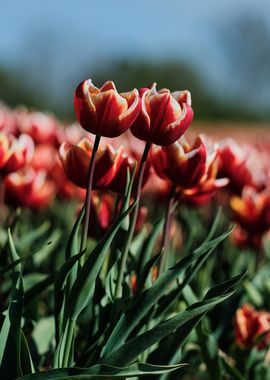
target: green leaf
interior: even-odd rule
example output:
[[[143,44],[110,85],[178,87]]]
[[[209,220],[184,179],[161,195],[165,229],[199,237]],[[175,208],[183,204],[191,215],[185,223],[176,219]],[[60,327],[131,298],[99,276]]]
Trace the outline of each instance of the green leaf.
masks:
[[[13,278],[13,285],[11,299],[0,333],[0,378],[7,379],[14,379],[21,375],[20,357],[21,349],[21,322],[23,306],[23,286],[21,274],[21,264],[17,264],[14,269]],[[15,248],[11,234],[9,229],[8,234],[8,244],[12,259],[16,261],[19,257]]]
[[[231,230],[228,230],[216,239],[207,242],[197,249],[191,254],[187,255],[174,266],[163,273],[161,275],[155,282],[152,287],[142,292],[137,300],[121,317],[108,340],[102,352],[102,357],[107,355],[107,354],[123,343],[130,333],[155,303],[162,295],[163,293],[167,291],[170,284],[174,281],[195,261],[194,266],[190,268],[188,274],[175,294],[179,295],[184,286],[194,277],[197,271],[218,244],[228,236]]]
[[[153,253],[154,246],[156,242],[156,240],[158,236],[161,231],[164,221],[164,217],[162,219],[155,223],[151,232],[149,236],[146,240],[141,251],[138,264],[138,271],[137,269],[138,274],[140,274],[143,270],[146,264],[150,260]],[[139,275],[138,277],[139,280]]]
[[[42,244],[42,245],[37,251],[30,254],[29,257],[33,256],[33,259],[36,266],[41,266],[44,262],[48,261],[50,255],[54,252],[62,237],[62,232],[58,229],[54,229],[52,233],[48,238],[46,244]]]
[[[11,270],[13,270],[17,265],[21,263],[22,259],[17,259],[0,270],[0,276],[4,275],[5,274]]]
[[[221,357],[221,362],[226,374],[229,375],[231,380],[246,380],[246,377],[242,376],[242,375],[237,369],[233,367],[227,362],[226,358]]]
[[[105,291],[109,298],[111,302],[114,302],[114,297],[118,272],[117,268],[120,261],[122,252],[118,249],[116,249],[115,257],[115,261],[111,268],[110,269],[105,279]]]
[[[194,250],[194,253],[200,254],[209,250],[215,247],[229,236],[234,229],[235,227],[233,226],[216,238],[209,241],[209,240],[204,241],[200,247]]]
[[[204,243],[207,242],[212,239],[216,232],[222,215],[222,209],[223,208],[219,207],[218,208],[214,221],[208,234],[204,241]]]
[[[34,229],[21,237],[18,243],[18,248],[21,253],[24,250],[37,240],[41,239],[48,231],[50,227],[50,223],[51,222],[47,221],[45,222],[37,228]]]
[[[104,261],[109,248],[117,231],[128,214],[135,207],[136,203],[135,201],[118,219],[109,229],[104,236],[98,243],[84,263],[83,267],[80,268],[78,275],[72,287],[65,306],[63,326],[62,334],[59,345],[56,351],[56,356],[54,362],[61,366],[62,363],[66,344],[67,346],[67,340],[71,340],[71,330],[74,326],[74,323],[81,312],[91,301],[95,287],[95,282]]]
[[[197,303],[188,308],[170,319],[163,322],[151,329],[137,336],[110,353],[103,359],[102,363],[117,366],[124,366],[129,364],[138,358],[139,355],[159,341],[175,331],[177,329],[184,325],[191,320],[205,313],[216,305],[222,302],[234,293],[231,293],[226,295],[220,296]]]
[[[127,367],[121,367],[112,366],[104,364],[99,364],[89,368],[69,368],[59,369],[43,372],[38,373],[34,375],[30,375],[18,378],[18,380],[73,380],[102,379],[100,378],[109,379],[122,379],[146,375],[159,375],[172,372],[186,366],[186,364],[180,364],[172,366],[163,366],[153,365],[145,363],[135,363]]]
[[[65,292],[68,296],[66,289],[66,284],[69,273],[73,269],[75,265],[85,252],[84,250],[77,254],[70,257],[62,266],[55,275],[54,294],[54,311],[55,327],[55,331],[56,345],[58,345],[60,340],[60,336],[62,328],[63,318],[62,313],[64,309],[66,297],[65,299]],[[58,348],[56,351],[56,358],[57,358],[60,353]],[[55,359],[57,363],[59,359]]]
[[[139,272],[137,277],[138,281],[136,292],[138,294],[140,294],[142,292],[143,288],[148,281],[148,286],[151,286],[152,284],[152,270],[153,266],[157,263],[160,258],[162,254],[163,250],[157,254],[150,258],[145,264],[141,272]]]
[[[53,340],[54,334],[54,320],[53,316],[49,316],[47,317],[41,318],[35,325],[32,335],[37,347],[38,355],[42,355],[48,352]]]
[[[21,331],[21,351],[20,355],[21,367],[22,373],[25,374],[33,373],[35,372],[33,363],[30,352],[29,348],[28,343],[24,334],[22,330]]]
[[[222,379],[220,356],[218,350],[218,344],[214,336],[208,328],[206,332],[202,322],[196,328],[198,339],[203,359],[207,367],[209,374],[211,380],[217,380]],[[242,280],[245,275],[245,272],[231,279],[225,281],[219,284],[208,291],[204,299],[217,296],[218,294],[222,294],[226,293],[238,284]],[[185,299],[188,298],[188,303],[193,302],[196,297],[190,288],[186,287],[184,294]]]
[[[14,262],[18,262],[18,263],[14,268],[14,272],[18,272],[21,273],[21,260],[19,263],[20,258],[16,250],[11,233],[10,229],[8,229],[8,246],[12,261],[14,264]]]
[[[262,295],[256,288],[252,282],[247,279],[246,279],[243,284],[249,300],[250,300],[250,303],[258,308],[262,307],[264,302],[263,296]]]
[[[85,262],[85,263],[79,272],[75,282],[71,290],[70,295],[67,300],[66,317],[73,320],[76,320],[81,311],[87,306],[91,299],[93,294],[95,285],[95,281],[97,277],[109,248],[116,233],[126,216],[132,211],[135,206],[136,202],[134,202],[118,219],[109,229],[93,250]]]
[[[54,275],[55,283],[54,298],[55,304],[54,302],[55,313],[59,315],[64,299],[64,291],[67,278],[68,275],[75,265],[85,252],[85,250],[71,257],[70,257]]]
[[[204,299],[215,297],[220,294],[225,294],[233,288],[242,281],[242,279],[246,276],[247,272],[245,272],[225,281],[213,287],[209,290],[208,291],[205,296]]]
[[[119,228],[116,233],[114,241],[112,245],[112,250],[109,261],[110,263],[109,271],[106,277],[105,282],[105,291],[111,301],[114,302],[116,287],[117,279],[119,274],[119,270],[121,263],[120,259],[122,255],[123,247],[129,227],[130,220],[129,219],[129,214],[127,214]],[[130,178],[130,171],[131,170],[127,169],[127,179],[123,201],[121,206],[120,215],[121,215],[128,209],[130,202],[131,193],[135,176],[137,164],[136,164],[133,170],[132,176]]]
[[[66,249],[66,260],[68,260],[80,252],[78,239],[79,241],[79,231],[83,218],[85,214],[85,207],[82,207],[81,211],[74,225],[70,235]],[[67,293],[69,293],[71,287],[75,281],[77,273],[77,272],[76,268],[72,266],[72,268],[70,272],[70,276],[68,285],[68,289]]]
[[[24,288],[26,289],[24,299],[24,305],[26,305],[30,302],[36,297],[40,295],[44,290],[54,282],[54,274],[47,275],[43,274],[35,273],[37,274],[31,274],[23,277]],[[28,286],[30,285],[30,281],[25,282],[26,279],[31,281],[35,284],[32,286]]]

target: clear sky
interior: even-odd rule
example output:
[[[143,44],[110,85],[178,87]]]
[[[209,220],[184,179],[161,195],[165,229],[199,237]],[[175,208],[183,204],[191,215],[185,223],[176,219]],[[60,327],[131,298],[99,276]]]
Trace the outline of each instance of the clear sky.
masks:
[[[28,68],[35,77],[43,72],[46,77],[62,80],[76,74],[86,63],[89,68],[105,66],[110,60],[128,57],[132,59],[147,58],[154,60],[173,58],[193,61],[218,84],[221,77],[226,83],[226,54],[221,44],[221,34],[229,32],[230,20],[238,16],[253,13],[266,21],[270,26],[270,0],[191,0],[187,1],[175,0],[72,0],[1,0],[0,45],[0,66]]]

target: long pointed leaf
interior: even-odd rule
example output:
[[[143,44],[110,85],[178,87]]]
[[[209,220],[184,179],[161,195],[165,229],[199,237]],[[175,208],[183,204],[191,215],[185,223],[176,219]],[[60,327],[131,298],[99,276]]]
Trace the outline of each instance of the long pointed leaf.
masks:
[[[232,295],[233,293],[206,300],[202,302],[193,305],[174,317],[161,323],[153,328],[144,333],[143,333],[124,344],[119,348],[110,353],[103,359],[102,363],[118,366],[125,366],[131,363],[142,353],[156,343],[173,332],[174,331],[184,325],[189,321],[203,314]]]
[[[206,243],[208,250],[203,246],[197,249],[192,254],[187,255],[174,266],[175,267],[170,268],[159,277],[150,289],[145,290],[134,304],[121,317],[102,352],[102,357],[107,355],[110,352],[123,343],[133,329],[147,313],[154,304],[175,280],[196,260],[196,270],[193,266],[190,271],[190,275],[185,280],[181,287],[181,289],[192,279],[198,269],[217,245],[229,235],[230,231],[227,231],[217,238]]]
[[[121,368],[119,367],[102,364],[99,364],[89,368],[67,368],[59,369],[43,372],[37,374],[21,377],[17,380],[74,380],[103,379],[122,379],[146,375],[159,375],[172,372],[186,366],[186,364],[181,364],[170,366],[163,366],[153,365],[145,363],[135,363],[129,366]]]

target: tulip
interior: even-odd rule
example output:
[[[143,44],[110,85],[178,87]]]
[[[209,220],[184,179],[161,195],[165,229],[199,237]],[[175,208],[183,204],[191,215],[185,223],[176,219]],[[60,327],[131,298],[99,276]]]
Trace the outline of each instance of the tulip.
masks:
[[[240,146],[232,139],[227,139],[220,142],[219,157],[219,177],[228,177],[230,182],[229,188],[235,193],[240,194],[244,186],[248,185],[258,189],[262,189],[265,182],[265,172],[264,163],[262,159],[262,155],[254,148],[248,145]]]
[[[149,88],[144,88],[140,90],[141,102],[142,103],[140,112],[137,118],[131,128],[133,135],[144,141],[158,145],[164,146],[172,144],[182,136],[191,123],[193,118],[193,111],[191,107],[191,94],[187,91],[179,91],[170,93],[169,89],[156,90],[156,85],[155,83]]]
[[[218,166],[217,155],[213,160],[209,165],[207,170],[205,174],[201,180],[197,185],[192,188],[188,189],[178,189],[179,193],[180,201],[185,203],[190,206],[195,207],[199,207],[205,205],[209,203],[219,189],[227,186],[229,182],[228,178],[217,178]]]
[[[56,162],[58,159],[58,153],[57,148],[50,144],[37,144],[35,148],[35,153],[33,158],[31,162],[31,167],[35,169],[36,170],[43,170],[45,171],[49,174],[53,172]]]
[[[57,196],[58,196],[63,200],[77,199],[82,202],[85,198],[86,193],[85,189],[79,187],[70,181],[65,172],[62,164],[59,157],[57,157],[57,159],[55,163],[53,171],[47,174],[49,174],[49,178],[53,181],[56,187]]]
[[[270,313],[263,310],[256,310],[250,305],[246,304],[237,310],[234,322],[234,328],[236,340],[236,344],[241,348],[250,349],[255,346],[260,350],[266,348],[270,341]],[[265,334],[260,340],[259,337],[263,334]]]
[[[31,168],[26,168],[22,170],[14,173],[12,173],[5,177],[5,200],[7,204],[18,206],[26,207],[34,209],[40,209],[48,206],[51,202],[54,196],[55,192],[55,187],[52,181],[48,180],[46,176],[46,172],[42,171],[37,172]]]
[[[177,191],[180,195],[180,198],[186,202],[201,205],[207,203],[215,193],[216,189],[224,186],[228,183],[228,179],[216,179],[218,165],[217,160],[218,149],[216,144],[212,145],[204,136],[198,136],[193,145],[189,145],[187,141],[183,137],[178,141],[167,147],[155,147],[152,154],[152,162],[155,170],[159,177],[170,182],[173,186],[177,187]]]
[[[246,232],[247,237],[246,241],[250,240],[256,242],[261,241],[262,235],[270,229],[270,192],[266,190],[258,192],[253,188],[249,186],[245,186],[242,192],[242,197],[237,196],[231,197],[230,205],[233,212],[233,216],[240,226],[242,230]]]
[[[115,137],[120,135],[130,128],[130,127],[135,120],[140,109],[140,101],[138,91],[135,89],[129,92],[123,93],[118,93],[114,84],[112,81],[107,81],[100,89],[94,86],[91,80],[89,79],[80,83],[75,92],[74,97],[74,105],[76,116],[80,124],[85,130],[98,136]]]
[[[16,111],[17,118],[19,129],[21,133],[25,133],[32,137],[35,143],[39,144],[42,143],[47,143],[55,145],[57,144],[57,133],[58,123],[55,117],[52,115],[40,112],[29,112],[23,109]]]
[[[90,159],[93,147],[89,139],[85,138],[76,145],[72,145],[67,143],[62,144],[59,151],[61,161],[69,179],[78,186],[83,188],[87,188],[87,178],[89,169]],[[99,148],[97,153],[95,169],[93,180],[93,188],[98,189],[105,188],[113,179],[119,167],[122,153],[122,149],[115,151],[111,145],[108,145],[104,148]]]
[[[11,135],[7,135],[3,133],[0,133],[0,174],[3,176],[9,173],[14,172],[20,169],[24,166],[31,161],[34,153],[34,144],[30,136],[24,134],[20,135],[18,139]]]
[[[191,147],[183,137],[178,141],[167,147],[156,147],[153,151],[152,158],[153,166],[156,172],[162,179],[166,179],[178,186],[180,186],[186,189],[191,188],[199,184],[207,174],[210,164],[215,160],[217,153],[217,147],[208,147],[206,142],[202,136],[199,136]]]
[[[45,144],[38,144],[35,149],[35,153],[32,161],[31,162],[31,166],[36,172],[41,170],[46,172],[48,177],[54,184],[56,188],[56,194],[61,198],[65,200],[75,198],[76,198],[82,201],[85,195],[85,190],[78,187],[69,180],[65,172],[60,160],[57,149],[53,145]]]

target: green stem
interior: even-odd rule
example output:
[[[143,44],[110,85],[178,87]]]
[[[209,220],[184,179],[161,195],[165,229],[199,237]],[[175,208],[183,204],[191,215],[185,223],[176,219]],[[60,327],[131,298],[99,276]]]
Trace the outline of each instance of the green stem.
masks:
[[[165,219],[163,231],[162,244],[162,250],[163,250],[160,263],[159,272],[160,274],[164,271],[167,257],[167,253],[169,240],[169,233],[171,224],[172,212],[172,207],[174,202],[175,192],[176,187],[174,186],[173,186],[170,193],[166,209]]]
[[[85,200],[85,214],[83,230],[81,239],[80,252],[86,248],[87,237],[88,235],[89,222],[91,203],[91,195],[93,182],[94,166],[95,168],[96,153],[97,153],[101,137],[102,136],[96,136],[95,139],[91,157],[89,166],[87,184],[87,188]],[[80,264],[83,265],[84,261],[84,255],[83,255],[80,260]]]
[[[146,163],[149,152],[151,147],[151,143],[147,142],[145,146],[143,154],[140,163],[139,171],[138,176],[138,181],[135,196],[135,200],[137,200],[137,203],[132,214],[128,231],[124,246],[123,252],[120,265],[120,268],[115,291],[115,298],[121,297],[122,289],[122,285],[126,263],[130,246],[133,236],[139,209],[139,201],[141,193],[142,183]]]

